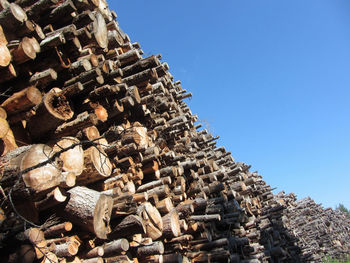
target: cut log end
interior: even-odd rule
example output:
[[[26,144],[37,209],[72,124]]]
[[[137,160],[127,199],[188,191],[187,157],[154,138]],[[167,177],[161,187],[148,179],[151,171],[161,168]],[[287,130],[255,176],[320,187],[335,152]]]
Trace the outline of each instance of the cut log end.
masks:
[[[113,201],[111,197],[105,195],[101,195],[98,202],[97,203],[94,213],[94,230],[96,234],[96,236],[102,239],[107,239],[107,235],[111,232],[109,225],[110,218],[112,213]]]
[[[61,139],[54,145],[53,150],[56,152],[61,152],[60,157],[60,158],[63,162],[63,170],[66,172],[71,172],[75,174],[76,175],[80,175],[82,172],[84,168],[84,153],[81,145],[79,140],[73,137],[65,137]]]
[[[61,173],[60,168],[56,160],[49,160],[53,157],[53,152],[52,148],[46,145],[42,144],[33,145],[26,153],[21,162],[21,172],[27,169],[31,169],[29,171],[22,175],[24,181],[27,187],[31,187],[34,191],[42,191],[58,185],[60,183]],[[38,167],[34,169],[32,168],[38,166]]]
[[[107,48],[108,44],[108,37],[107,30],[107,26],[104,19],[102,14],[99,12],[97,12],[95,21],[93,23],[93,30],[94,36],[99,47],[104,48],[102,49]]]
[[[71,109],[69,104],[65,97],[58,93],[53,92],[49,92],[44,98],[44,102],[47,108],[51,114],[57,118],[65,121],[70,119],[73,117],[74,113]]]
[[[10,52],[7,47],[5,43],[0,43],[0,67],[5,67],[9,65],[11,61],[11,56]]]

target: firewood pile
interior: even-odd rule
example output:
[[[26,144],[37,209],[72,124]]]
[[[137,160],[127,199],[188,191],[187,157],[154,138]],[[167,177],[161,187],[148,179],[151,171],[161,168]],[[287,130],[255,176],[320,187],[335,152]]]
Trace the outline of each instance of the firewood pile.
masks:
[[[317,204],[311,199],[309,197],[301,200],[297,200],[296,195],[291,193],[287,195],[282,192],[274,196],[279,203],[285,207],[282,218],[283,225],[293,233],[297,239],[297,245],[301,250],[300,258],[305,262],[320,262],[327,257],[334,258],[343,259],[347,258],[350,250],[350,246],[349,242],[350,238],[350,220],[344,213],[330,208],[324,209],[321,205]]]
[[[195,122],[198,120],[183,100],[191,96],[168,71],[169,67],[157,54],[145,58],[139,44],[132,42],[119,26],[116,13],[110,10],[105,0],[0,0],[0,83],[1,87],[0,134],[1,149],[0,166],[1,205],[0,216],[0,242],[2,262],[75,262],[94,263],[127,262],[240,262],[244,263],[267,262],[294,262],[300,252],[297,244],[303,244],[281,222],[286,209],[274,196],[271,189],[256,172],[250,172],[250,166],[234,160],[226,148],[215,145],[217,139]],[[291,220],[288,226],[293,229]]]

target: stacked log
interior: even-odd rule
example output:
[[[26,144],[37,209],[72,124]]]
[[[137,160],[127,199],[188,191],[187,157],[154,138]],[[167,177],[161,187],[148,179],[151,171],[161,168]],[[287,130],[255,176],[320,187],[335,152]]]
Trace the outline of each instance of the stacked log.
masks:
[[[3,249],[2,261],[11,262],[121,262],[296,262],[300,251],[298,238],[282,222],[284,208],[273,195],[272,190],[256,172],[250,172],[250,166],[234,160],[224,147],[217,147],[216,138],[196,123],[198,119],[183,100],[191,96],[168,71],[169,65],[161,61],[161,55],[145,57],[138,43],[132,43],[119,26],[114,12],[109,9],[105,0],[17,0],[8,2],[3,0],[0,9],[0,84],[2,91],[0,117],[1,156],[0,160],[1,178],[0,245]]]
[[[296,195],[292,193],[287,195],[283,192],[281,192],[274,197],[280,204],[285,207],[282,218],[283,223],[286,229],[292,230],[297,239],[296,245],[301,248],[301,259],[306,262],[316,261],[314,262],[321,261],[325,258],[329,258],[346,259],[350,249],[348,241],[350,237],[350,220],[345,214],[340,211],[329,208],[325,209],[319,204],[316,204],[310,197],[299,200],[297,200]]]

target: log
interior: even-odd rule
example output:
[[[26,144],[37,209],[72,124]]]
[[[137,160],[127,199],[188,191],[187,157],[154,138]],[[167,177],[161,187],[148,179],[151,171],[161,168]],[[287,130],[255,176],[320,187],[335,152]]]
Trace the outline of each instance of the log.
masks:
[[[68,122],[63,123],[62,125],[58,126],[54,132],[54,135],[57,137],[66,136],[72,134],[76,134],[80,131],[84,129],[86,129],[95,125],[98,123],[98,119],[96,115],[93,113],[84,112],[80,114],[73,120]]]
[[[6,138],[5,137],[8,133],[10,129],[8,122],[5,119],[1,118],[0,119],[0,139]]]
[[[38,87],[44,87],[51,82],[57,79],[57,72],[54,70],[50,68],[49,69],[39,72],[36,73],[30,78],[29,83]]]
[[[85,59],[81,59],[71,64],[70,69],[69,67],[69,72],[74,75],[78,75],[83,72],[88,71],[92,69],[92,66],[89,60]]]
[[[95,19],[92,24],[92,32],[95,42],[99,47],[104,49],[108,47],[108,39],[107,26],[105,22],[105,20],[100,12],[96,12]]]
[[[144,184],[139,187],[138,186],[137,192],[143,192],[149,190],[153,190],[152,192],[156,193],[153,188],[160,186],[162,186],[164,184],[170,184],[171,182],[171,178],[169,177],[164,177],[163,179],[157,180]]]
[[[99,146],[92,146],[84,151],[84,164],[85,168],[80,176],[78,176],[77,180],[79,184],[83,184],[85,185],[105,178],[110,176],[112,172],[112,165],[106,154],[103,149]]]
[[[136,62],[142,58],[138,50],[131,50],[129,51],[117,56],[116,59],[120,62],[121,66],[122,67],[123,67],[134,64]]]
[[[112,263],[116,262],[121,263],[130,263],[134,262],[132,261],[127,257],[129,256],[124,255],[120,255],[122,256],[116,256],[112,257],[104,258],[104,263]]]
[[[97,139],[101,137],[100,134],[100,133],[96,126],[90,126],[82,130],[83,135],[87,138],[87,139],[92,141]]]
[[[123,76],[126,77],[130,76],[143,71],[147,69],[156,67],[160,65],[160,62],[157,56],[150,56],[150,57],[143,59],[129,66],[123,68]]]
[[[149,245],[141,246],[137,247],[136,251],[137,257],[143,258],[143,257],[147,256],[163,254],[164,252],[164,246],[162,242],[160,240]]]
[[[134,75],[132,75],[123,79],[123,81],[129,85],[129,86],[136,85],[143,83],[147,81],[151,81],[157,79],[157,73],[155,69],[148,69]]]
[[[209,251],[217,247],[223,247],[227,245],[229,241],[228,240],[227,238],[221,238],[223,239],[218,239],[214,241],[210,242],[208,242],[200,244],[193,246],[192,245],[192,249],[199,250],[207,250]]]
[[[20,169],[23,173],[22,177],[26,185],[39,192],[50,188],[58,185],[59,184],[61,172],[57,163],[57,159],[53,158],[53,153],[52,148],[42,144],[32,146],[24,156],[21,161]],[[37,166],[39,168],[32,169]],[[23,172],[29,170],[29,171],[24,173]]]
[[[63,213],[74,223],[86,230],[90,232],[95,234],[98,238],[102,239],[106,239],[107,235],[110,231],[109,226],[110,217],[112,212],[112,207],[113,203],[112,198],[102,194],[96,191],[83,187],[77,186],[68,191],[70,195],[68,202],[64,208]]]
[[[10,65],[11,59],[11,54],[5,43],[1,42],[0,43],[0,67],[6,67]]]
[[[76,27],[78,29],[82,28],[92,23],[96,19],[92,12],[89,10],[85,10],[73,18],[73,23]]]
[[[117,30],[108,30],[108,48],[109,50],[120,47],[122,44],[123,39],[122,41],[120,34]]]
[[[162,236],[163,224],[161,216],[157,209],[150,204],[149,202],[145,202],[139,207],[137,212],[139,216],[143,218],[145,221],[146,235],[154,240],[156,240]]]
[[[49,22],[52,24],[59,25],[65,24],[70,23],[73,17],[70,15],[77,10],[77,9],[71,0],[67,0],[63,2],[59,2],[59,5],[56,5],[54,9],[52,9],[50,13],[44,16],[39,20]]]
[[[80,75],[73,78],[64,82],[64,86],[69,86],[77,82],[81,82],[84,86],[84,90],[85,88],[87,90],[85,86],[87,85],[85,84],[92,80],[97,80],[97,78],[101,76],[101,70],[98,68],[94,68],[89,71],[84,72],[80,74]],[[95,81],[92,82],[95,84]],[[102,82],[101,84],[103,84]]]
[[[145,263],[163,263],[163,255],[151,255],[153,256],[148,256],[141,258],[137,259],[140,261],[138,262]]]
[[[221,218],[221,216],[217,214],[212,214],[214,215],[198,215],[190,216],[190,220],[199,221],[205,221],[203,222],[209,221],[213,221],[220,220]]]
[[[156,202],[156,206],[159,212],[163,215],[168,214],[174,207],[172,201],[170,197],[167,197],[165,198],[157,203]]]
[[[76,243],[72,242],[68,242],[62,244],[56,245],[56,247],[54,251],[55,255],[59,257],[71,257],[77,254],[79,247]]]
[[[40,46],[38,42],[33,38],[33,39],[26,37],[24,37],[19,44],[14,46],[13,49],[11,46],[10,50],[12,57],[13,61],[17,64],[21,64],[30,60],[34,60],[36,57],[37,49],[39,53],[40,51]]]
[[[28,6],[27,11],[28,16],[32,19],[35,20],[50,9],[51,9],[51,7],[58,3],[58,0],[40,0],[38,1],[32,1],[31,4],[24,4],[24,6]]]
[[[70,99],[75,97],[79,96],[80,92],[81,94],[84,88],[82,84],[83,83],[77,82],[73,84],[64,88],[62,92],[62,94],[66,97]]]
[[[1,107],[0,108],[0,118],[5,119],[7,119],[7,113],[5,109]]]
[[[106,257],[110,256],[114,256],[120,253],[120,252],[124,252],[128,250],[129,248],[129,243],[127,239],[120,239],[103,244],[104,254]]]
[[[95,89],[89,93],[89,99],[92,101],[98,101],[105,97],[115,97],[120,92],[122,92],[126,90],[126,86],[124,85],[105,85],[101,87]]]
[[[179,216],[175,208],[173,210],[164,216],[162,217],[163,227],[163,236],[169,238],[178,237],[180,234],[181,236],[181,231],[179,219]]]
[[[56,206],[59,204],[64,202],[67,198],[57,186],[55,189],[48,193],[44,199],[39,201],[35,202],[35,207],[40,211],[45,210],[52,207]]]
[[[2,160],[7,165],[2,168],[3,177],[2,181],[4,185],[7,180],[11,184],[15,180],[22,178],[25,186],[30,188],[36,192],[40,192],[56,186],[60,183],[61,173],[58,163],[58,159],[54,158],[52,148],[46,145],[39,144],[26,147],[21,147],[8,153],[8,154],[4,156]]]
[[[63,233],[71,231],[73,226],[71,222],[65,222],[63,223],[59,223],[61,224],[54,225],[45,230],[44,233],[45,238],[50,238],[58,236]]]
[[[41,138],[49,133],[54,131],[54,129],[65,121],[66,121],[72,118],[74,114],[68,102],[65,97],[58,92],[58,93],[51,89],[50,92],[46,93],[41,103],[38,107],[35,114],[28,122],[28,130],[34,140]],[[44,121],[45,125],[41,125]]]
[[[41,262],[42,263],[48,263],[59,262],[57,257],[54,253],[50,252],[48,252],[45,256]]]
[[[152,204],[148,202],[144,202],[139,208],[139,209],[138,213],[141,214],[144,219],[150,219],[155,226],[157,226],[162,232],[163,226],[163,222],[161,216],[159,212]]]
[[[98,246],[85,253],[84,257],[89,258],[95,258],[104,256],[104,250],[103,246]]]
[[[85,263],[103,263],[105,262],[103,258],[99,257],[94,257],[96,258],[84,259],[80,262]]]
[[[84,168],[84,152],[79,140],[77,138],[71,137],[64,137],[55,143],[53,147],[53,151],[57,153],[60,153],[59,157],[60,159],[63,163],[62,167],[63,171],[68,172],[74,173],[78,177],[82,172]]]
[[[11,3],[8,7],[0,12],[0,23],[5,31],[11,32],[11,30],[16,30],[21,24],[27,20],[27,16],[25,11],[18,5],[14,3]]]
[[[113,239],[118,238],[132,236],[136,234],[142,234],[146,233],[146,230],[144,224],[142,220],[139,216],[134,215],[130,215],[126,217],[112,230],[112,232],[108,235],[109,239]]]
[[[166,263],[179,263],[183,262],[183,258],[181,254],[177,253],[172,253],[174,254],[167,254],[163,255],[163,262]]]
[[[17,77],[17,73],[13,65],[14,64],[9,64],[8,66],[0,70],[0,83],[2,83],[13,79]],[[1,51],[1,47],[0,48]],[[1,58],[0,60],[1,62]],[[1,46],[1,43],[0,45]]]
[[[75,25],[70,24],[70,25],[65,26],[58,29],[54,31],[50,32],[46,34],[47,37],[58,34],[59,33],[63,34],[63,35],[67,42],[68,41],[74,39],[77,35],[77,30],[75,26]]]
[[[15,93],[10,97],[4,101],[1,105],[6,111],[8,115],[12,115],[16,114],[20,112],[26,111],[31,108],[41,103],[42,99],[42,97],[41,93],[38,89],[33,86],[27,88]]]
[[[122,138],[121,139],[122,144],[124,144],[135,143],[138,147],[142,148],[146,148],[147,147],[149,142],[149,138],[147,134],[147,129],[144,127],[136,126],[126,130],[123,134]]]
[[[2,43],[6,45],[8,44],[8,41],[4,33],[2,26],[0,24],[0,43]],[[4,7],[6,8],[9,6]]]
[[[61,32],[56,32],[56,33],[49,36],[48,36],[40,42],[40,47],[42,51],[44,51],[57,47],[66,43],[66,40],[63,33]]]

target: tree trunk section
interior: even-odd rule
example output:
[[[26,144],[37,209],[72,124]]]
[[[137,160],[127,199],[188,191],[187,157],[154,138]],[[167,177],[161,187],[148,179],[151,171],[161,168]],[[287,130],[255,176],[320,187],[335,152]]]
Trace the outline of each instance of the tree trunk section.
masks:
[[[83,184],[85,185],[102,179],[110,176],[112,172],[112,165],[107,155],[104,151],[101,146],[92,146],[84,151],[84,165],[85,167],[81,175],[77,177],[78,184]]]
[[[42,96],[40,91],[36,88],[32,86],[28,88],[27,88],[15,93],[1,104],[1,105],[6,111],[8,115],[12,115],[16,114],[20,112],[26,111],[31,108],[41,103],[42,99]]]
[[[29,120],[28,125],[28,130],[34,140],[37,140],[41,137],[46,135],[54,130],[58,126],[64,122],[72,118],[74,114],[66,98],[59,93],[56,93],[53,89],[44,96],[42,103],[39,105],[35,115]]]
[[[84,168],[84,152],[79,140],[77,138],[71,137],[64,137],[54,144],[53,149],[56,152],[60,152],[62,153],[58,156],[63,162],[63,168],[62,166],[63,171],[67,172],[71,172],[78,176],[81,174]]]
[[[70,218],[72,222],[89,231],[92,233],[96,234],[97,237],[101,239],[106,239],[109,232],[110,232],[109,223],[112,210],[113,202],[112,198],[102,194],[96,191],[83,187],[77,186],[68,191],[70,197],[68,202],[64,209],[64,213]]]

